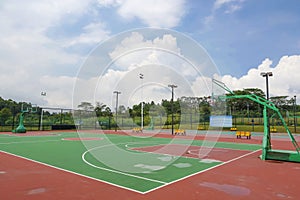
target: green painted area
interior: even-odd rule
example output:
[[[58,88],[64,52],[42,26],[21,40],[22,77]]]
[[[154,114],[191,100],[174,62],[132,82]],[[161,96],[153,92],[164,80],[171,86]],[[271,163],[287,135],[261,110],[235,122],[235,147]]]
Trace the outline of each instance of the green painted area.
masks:
[[[49,136],[28,136],[0,135],[0,150],[24,157],[66,170],[74,172],[132,190],[143,193],[165,185],[190,175],[197,173],[214,166],[221,164],[221,162],[203,162],[199,159],[175,156],[153,153],[142,152],[130,150],[133,147],[139,147],[154,146],[168,144],[180,144],[197,146],[206,145],[211,145],[207,141],[191,140],[185,140],[153,137],[145,138],[111,134],[92,134],[88,133],[80,135],[86,137],[99,138],[103,138],[103,140],[88,141],[84,142],[63,140],[63,138],[75,138],[79,137],[77,133],[60,133]],[[253,151],[261,148],[259,145],[238,144],[233,143],[217,142],[214,147],[223,148],[227,148],[239,150],[248,150]],[[82,159],[82,154],[86,161]]]

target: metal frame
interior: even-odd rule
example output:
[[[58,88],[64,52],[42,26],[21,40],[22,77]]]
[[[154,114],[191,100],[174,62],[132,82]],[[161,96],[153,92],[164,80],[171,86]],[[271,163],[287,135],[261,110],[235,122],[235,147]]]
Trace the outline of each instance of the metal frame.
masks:
[[[237,98],[235,99],[242,98],[246,98],[251,100],[259,104],[264,106],[263,112],[264,126],[264,134],[262,144],[262,152],[261,159],[264,160],[276,160],[296,162],[300,162],[300,148],[297,142],[288,127],[278,108],[275,105],[275,104],[270,101],[266,99],[253,94],[245,95],[237,95],[232,91],[223,83],[217,80],[213,79],[212,80],[213,84],[217,85],[226,91],[230,93],[230,95],[226,95],[218,97],[224,99]],[[272,110],[278,115],[283,125],[286,130],[291,141],[294,146],[296,151],[277,150],[273,150],[271,145],[271,141],[270,132],[268,131],[269,119],[268,121],[267,109]]]
[[[22,104],[21,107],[21,112],[20,116],[19,123],[18,127],[14,130],[11,131],[14,133],[26,133],[26,129],[24,125],[24,121],[25,113],[36,113],[37,111],[37,105],[35,104],[33,104],[26,108],[24,108],[24,104]]]

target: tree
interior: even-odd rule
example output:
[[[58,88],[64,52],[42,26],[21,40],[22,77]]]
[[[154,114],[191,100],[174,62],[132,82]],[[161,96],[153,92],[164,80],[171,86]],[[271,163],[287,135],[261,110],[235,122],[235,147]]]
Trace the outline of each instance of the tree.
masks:
[[[202,100],[199,103],[199,108],[201,120],[205,121],[209,121],[209,117],[211,112],[211,109],[209,101],[210,101],[210,97],[204,97],[199,99]]]
[[[246,98],[242,98],[238,99],[233,98],[227,100],[228,109],[230,109],[232,113],[233,109],[235,112],[235,114],[246,115],[248,111],[252,111],[252,114],[260,114],[258,113],[262,111],[262,105],[257,104],[257,103],[252,101],[252,100]],[[248,95],[253,94],[257,96],[262,97],[264,98],[265,96],[264,92],[260,89],[256,88],[248,88],[246,89],[233,91],[235,95]],[[232,94],[228,94],[228,96],[232,96]]]
[[[78,107],[78,108],[83,110],[86,111],[93,111],[94,110],[94,106],[89,102],[81,102],[80,106],[79,104]]]
[[[179,99],[181,108],[181,110],[185,111],[189,113],[197,113],[199,110],[199,105],[202,99],[201,97],[188,97],[184,96]]]
[[[104,116],[112,116],[112,112],[110,108],[108,107],[106,107],[104,113],[103,112]]]
[[[96,116],[100,117],[98,116],[104,116],[104,113],[106,112],[104,112],[107,106],[105,104],[98,102],[96,102],[96,106],[94,110],[95,110],[96,114]]]
[[[5,125],[5,123],[12,115],[12,113],[10,109],[8,108],[2,108],[0,112],[0,117],[2,126],[3,125]]]
[[[167,112],[168,116],[170,114],[172,114],[172,102],[167,100],[162,100],[161,106],[162,105],[164,107]],[[175,100],[177,101],[173,101],[173,111],[174,115],[175,113],[180,114],[181,112],[181,110],[180,99]]]
[[[289,96],[276,96],[274,97],[270,97],[270,101],[272,101],[276,106],[276,107],[280,108],[287,109],[287,107],[290,103],[288,99],[286,98]],[[291,105],[293,103],[292,101]]]

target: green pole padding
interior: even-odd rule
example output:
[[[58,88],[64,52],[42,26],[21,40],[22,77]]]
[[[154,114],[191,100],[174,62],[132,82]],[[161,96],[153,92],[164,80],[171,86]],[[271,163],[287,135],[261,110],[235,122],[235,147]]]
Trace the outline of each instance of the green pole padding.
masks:
[[[24,119],[24,116],[25,112],[23,112],[20,114],[20,118],[18,127],[14,130],[12,131],[15,133],[26,133],[26,128],[24,126],[24,121],[23,123]]]

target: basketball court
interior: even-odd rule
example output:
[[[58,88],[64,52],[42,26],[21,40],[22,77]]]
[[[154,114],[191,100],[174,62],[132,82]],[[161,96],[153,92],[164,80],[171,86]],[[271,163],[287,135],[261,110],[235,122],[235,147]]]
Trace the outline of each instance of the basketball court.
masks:
[[[213,147],[208,145],[201,134],[191,140],[192,135],[182,136],[172,136],[163,132],[157,134],[153,137],[148,137],[147,133],[135,133],[107,131],[89,131],[81,133],[80,138],[76,132],[54,132],[29,132],[25,134],[15,134],[7,133],[1,134],[1,162],[0,177],[1,184],[0,195],[5,199],[96,199],[100,198],[111,199],[164,199],[168,198],[179,199],[185,198],[192,199],[206,198],[221,199],[251,199],[255,198],[274,199],[298,199],[297,186],[300,182],[298,178],[300,168],[298,163],[275,161],[262,161],[259,157],[261,153],[261,137],[255,136],[251,141],[236,139],[234,134],[222,133]],[[113,152],[115,147],[135,155],[142,155],[143,159],[133,162]],[[289,148],[289,141],[280,139],[274,141],[280,145]],[[106,154],[113,162],[111,167],[107,164],[102,154]],[[94,148],[88,148],[84,145],[87,141]],[[114,163],[118,164],[117,168],[112,167]],[[112,145],[108,145],[105,141],[109,141]]]

